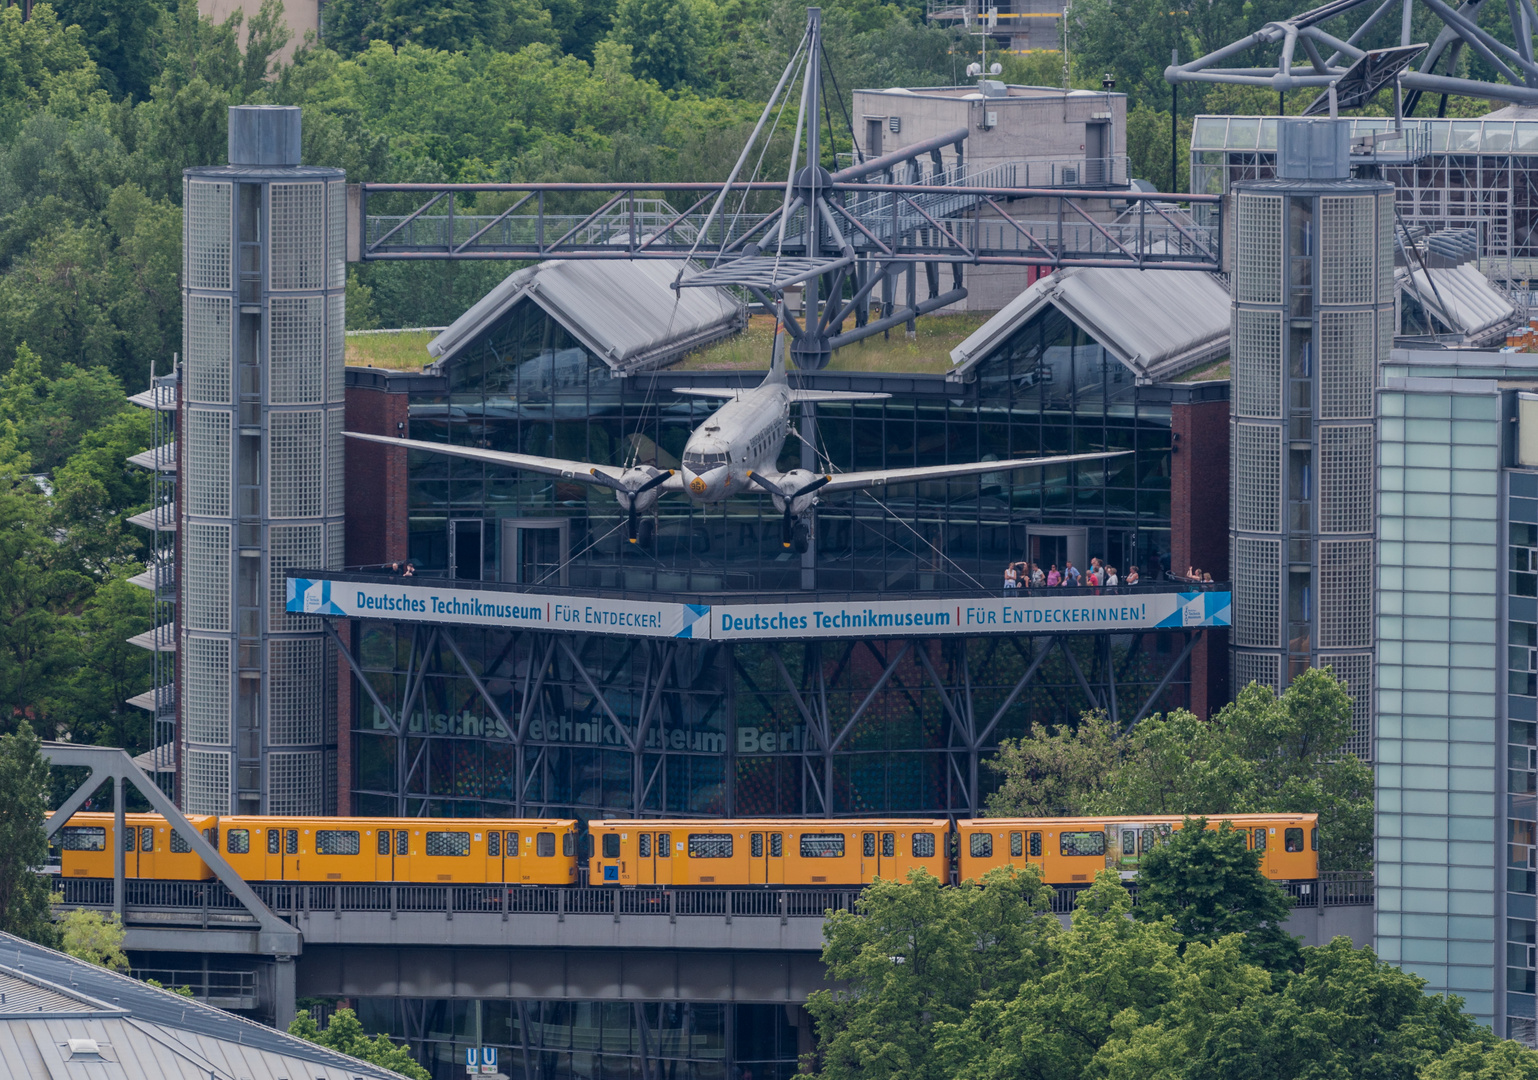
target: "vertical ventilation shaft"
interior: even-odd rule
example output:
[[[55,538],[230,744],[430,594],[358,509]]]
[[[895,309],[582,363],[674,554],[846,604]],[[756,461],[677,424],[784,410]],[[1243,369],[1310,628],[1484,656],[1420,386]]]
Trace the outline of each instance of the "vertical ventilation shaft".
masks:
[[[188,812],[302,814],[331,813],[335,807],[335,659],[316,619],[285,613],[286,569],[339,569],[342,561],[342,450],[345,262],[345,176],[341,170],[300,166],[300,110],[277,107],[230,108],[229,166],[188,169],[184,174],[184,360],[181,373],[185,480],[181,520],[180,733],[183,755],[182,803]]]

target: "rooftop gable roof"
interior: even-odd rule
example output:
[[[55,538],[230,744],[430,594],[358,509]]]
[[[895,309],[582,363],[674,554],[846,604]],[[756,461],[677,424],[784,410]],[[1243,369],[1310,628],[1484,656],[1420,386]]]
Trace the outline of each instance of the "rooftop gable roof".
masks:
[[[1506,328],[1519,320],[1519,314],[1514,304],[1471,261],[1454,266],[1432,268],[1428,271],[1418,265],[1413,269],[1396,267],[1395,275],[1396,285],[1402,294],[1414,297],[1439,320],[1461,335],[1468,344],[1481,345],[1504,339]],[[1413,325],[1406,333],[1414,333]]]
[[[610,368],[621,374],[661,366],[692,350],[742,329],[746,324],[746,308],[730,294],[718,288],[671,288],[685,264],[678,260],[550,260],[511,273],[427,345],[440,368],[525,297],[538,305]]]
[[[1047,306],[1056,307],[1132,371],[1139,385],[1167,380],[1228,352],[1231,304],[1227,289],[1215,275],[1198,271],[1138,270],[1119,268],[1066,268],[1040,279],[950,352],[954,373],[963,372],[977,364]]]

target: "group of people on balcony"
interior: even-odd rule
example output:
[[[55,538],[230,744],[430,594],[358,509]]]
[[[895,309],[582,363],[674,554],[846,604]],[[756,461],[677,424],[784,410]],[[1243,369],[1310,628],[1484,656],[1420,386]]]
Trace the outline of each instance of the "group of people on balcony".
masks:
[[[1004,573],[1004,590],[1039,588],[1116,587],[1137,585],[1141,582],[1137,566],[1131,566],[1124,578],[1115,567],[1104,564],[1099,558],[1092,558],[1088,572],[1083,574],[1071,561],[1066,561],[1062,570],[1053,562],[1045,571],[1039,564],[1023,561],[1007,564]]]
[[[1175,580],[1183,581],[1191,583],[1214,583],[1214,578],[1210,572],[1205,572],[1197,568],[1189,567],[1183,576],[1172,572],[1170,576]]]

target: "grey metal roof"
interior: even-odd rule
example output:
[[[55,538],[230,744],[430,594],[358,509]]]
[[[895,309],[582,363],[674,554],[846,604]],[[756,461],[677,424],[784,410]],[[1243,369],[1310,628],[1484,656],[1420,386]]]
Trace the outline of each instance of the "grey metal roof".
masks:
[[[954,372],[965,372],[1003,344],[1015,331],[1049,306],[1057,308],[1135,373],[1137,384],[1163,381],[1228,353],[1231,298],[1218,276],[1201,272],[1068,267],[1040,279],[950,352]]]
[[[1448,267],[1435,267],[1428,272],[1417,265],[1413,271],[1405,267],[1396,267],[1396,285],[1402,295],[1416,297],[1434,316],[1463,337],[1466,344],[1481,345],[1504,339],[1506,328],[1519,320],[1519,314],[1514,304],[1471,262]]]
[[[129,523],[154,531],[176,531],[176,522],[175,507],[168,504],[161,504],[150,509],[130,516],[124,519]]]
[[[440,368],[521,300],[527,298],[547,312],[589,350],[615,370],[626,373],[667,364],[687,352],[738,331],[746,325],[746,308],[729,293],[719,288],[671,289],[671,284],[685,264],[675,260],[551,260],[513,272],[426,346]]]
[[[397,1080],[399,1075],[212,1007],[5,934],[0,934],[0,989],[7,997],[0,1009],[0,1073],[16,1080],[57,1080],[64,1077],[121,1080]]]
[[[172,442],[129,456],[126,461],[142,468],[148,469],[175,472],[177,467],[177,443],[173,440]]]
[[[175,628],[173,623],[166,623],[125,639],[128,643],[150,651],[163,652],[176,652]]]

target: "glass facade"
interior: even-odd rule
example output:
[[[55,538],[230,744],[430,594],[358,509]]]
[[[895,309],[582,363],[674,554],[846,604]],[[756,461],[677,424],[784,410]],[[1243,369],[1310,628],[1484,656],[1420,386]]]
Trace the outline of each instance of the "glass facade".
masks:
[[[809,1017],[796,1005],[715,1003],[362,998],[355,1003],[359,1020],[370,1035],[383,1032],[401,1038],[436,1080],[458,1080],[465,1075],[467,1049],[494,1048],[498,1072],[513,1080],[787,1080],[798,1071],[797,1054],[811,1049]]]
[[[1497,682],[1496,652],[1503,636],[1501,563],[1502,406],[1493,380],[1403,377],[1475,375],[1457,368],[1401,367],[1398,352],[1379,393],[1377,796],[1377,949],[1381,956],[1428,979],[1430,991],[1460,994],[1474,1014],[1492,1024],[1519,1000],[1506,993],[1500,958],[1507,933],[1531,933],[1531,921],[1501,925],[1521,905],[1507,903],[1496,837],[1508,832],[1496,775],[1508,732],[1526,737],[1530,729],[1510,725],[1500,703],[1509,700]]]
[[[817,513],[816,558],[818,588],[870,592],[994,587],[1007,560],[1032,557],[1061,562],[1067,556],[1061,535],[1031,541],[1030,529],[1080,529],[1084,552],[1123,568],[1136,564],[1147,581],[1169,567],[1171,409],[1168,389],[1136,387],[1133,373],[1054,308],[1047,310],[974,368],[967,382],[935,376],[858,375],[858,388],[892,393],[889,401],[819,404],[785,445],[779,466],[814,465],[809,444],[837,471],[1126,449],[1126,458],[825,496]],[[790,590],[802,587],[801,562],[781,546],[782,521],[767,498],[741,497],[710,506],[667,495],[641,525],[641,545],[625,543],[624,516],[608,490],[426,453],[410,455],[410,555],[420,571],[470,578],[659,591]],[[411,438],[613,464],[677,465],[686,438],[717,404],[672,394],[669,386],[691,384],[676,372],[618,379],[535,304],[525,300],[452,358],[437,390],[411,395]],[[501,523],[528,519],[551,528],[541,539]],[[555,537],[554,522],[566,522],[564,536]]]

